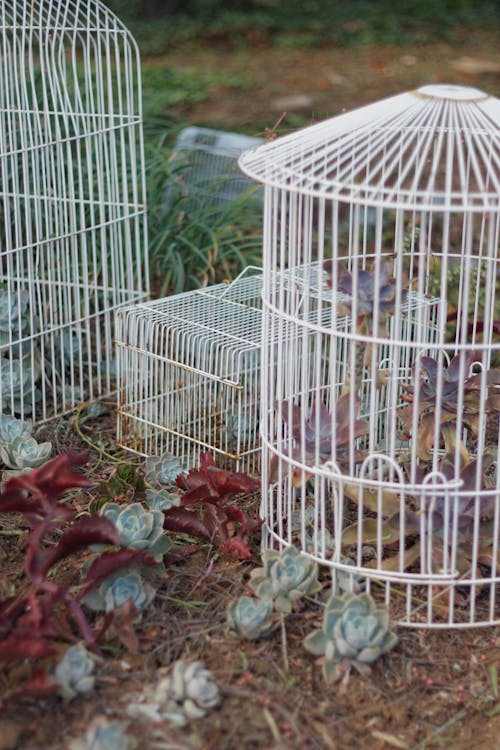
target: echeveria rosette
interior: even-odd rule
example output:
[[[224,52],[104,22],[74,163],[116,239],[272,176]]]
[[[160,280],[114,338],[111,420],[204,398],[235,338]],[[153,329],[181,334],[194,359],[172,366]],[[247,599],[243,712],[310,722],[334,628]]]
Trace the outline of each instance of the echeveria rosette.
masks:
[[[42,396],[38,388],[33,388],[33,383],[39,379],[40,375],[40,368],[38,362],[25,358],[22,359],[14,358],[8,360],[4,359],[0,368],[0,388],[3,404],[8,407],[12,406],[15,413],[31,413],[34,402],[38,402]]]
[[[228,604],[227,612],[227,620],[229,627],[235,631],[239,636],[249,640],[256,640],[267,635],[276,627],[276,623],[272,620],[273,604],[271,600],[267,599],[255,598],[247,596],[242,596]]]
[[[160,509],[153,510],[144,508],[140,502],[122,505],[112,502],[107,502],[101,507],[100,514],[113,522],[119,531],[121,546],[141,551],[146,551],[155,558],[159,558],[170,548],[170,542],[163,529],[164,516]]]
[[[174,455],[167,452],[159,456],[151,457],[146,460],[145,467],[145,481],[154,487],[161,488],[171,488],[176,486],[176,478],[180,475],[186,475],[186,472],[179,461]]]
[[[28,307],[29,296],[26,291],[14,292],[4,289],[0,289],[0,345],[10,344],[19,339],[29,326]]]
[[[458,354],[451,359],[447,367],[441,365],[437,360],[430,357],[421,357],[419,367],[414,366],[414,384],[403,386],[402,399],[409,404],[397,412],[403,428],[402,437],[407,439],[412,435],[415,408],[419,409],[416,416],[418,454],[421,459],[428,460],[434,441],[439,379],[441,383],[439,411],[440,431],[448,424],[455,424],[458,418],[459,395],[462,391],[462,408],[460,414],[461,422],[476,436],[480,427],[479,420],[483,396],[482,385],[484,377],[486,384],[487,396],[483,406],[485,414],[500,412],[500,369],[495,369],[470,375],[470,369],[476,357],[473,352]]]
[[[348,463],[351,455],[356,463],[362,461],[365,454],[356,448],[352,449],[352,445],[359,438],[368,434],[369,423],[356,417],[353,422],[350,416],[352,402],[354,414],[358,416],[361,404],[360,398],[356,394],[345,393],[335,403],[335,417],[320,400],[314,400],[308,419],[299,406],[288,402],[282,402],[281,415],[293,438],[294,444],[291,450],[285,445],[282,450],[296,461],[310,465],[327,462],[334,458],[340,465]],[[312,474],[294,468],[293,481],[294,486],[301,486]],[[279,461],[274,455],[270,467],[270,482],[277,481]]]
[[[264,565],[252,571],[250,585],[255,594],[260,598],[272,602],[275,610],[286,614],[291,612],[293,603],[306,595],[312,595],[321,589],[321,585],[318,580],[318,565],[307,556],[302,554],[294,547],[290,546],[281,551],[269,550],[264,551],[262,557]]]
[[[39,443],[33,438],[24,436],[20,434],[13,438],[11,442],[7,444],[0,445],[0,459],[10,469],[18,469],[35,468],[44,464],[50,459],[52,451],[52,444],[49,442]]]
[[[100,717],[94,721],[85,734],[84,737],[72,740],[68,746],[68,750],[135,750],[138,745],[137,740],[126,733],[127,722],[110,721]]]
[[[0,414],[0,443],[5,444],[11,443],[14,438],[19,437],[27,438],[31,436],[33,430],[33,426],[31,422],[27,422],[7,415]]]
[[[110,612],[131,600],[138,612],[142,612],[152,601],[156,592],[154,587],[144,580],[138,571],[132,570],[119,572],[105,579],[98,589],[88,592],[83,599],[84,603],[92,609],[96,611]]]
[[[178,659],[174,665],[170,675],[159,682],[155,692],[155,702],[159,704],[159,709],[163,717],[180,726],[185,725],[188,719],[195,719],[204,717],[208,712],[219,705],[221,701],[221,694],[211,672],[199,661],[188,663]]]
[[[378,608],[372,597],[368,593],[356,594],[347,592],[340,596],[332,596],[327,602],[324,613],[322,629],[313,632],[304,639],[304,647],[311,653],[321,658],[325,680],[329,682],[339,680],[343,674],[348,675],[352,664],[363,673],[367,672],[371,664],[394,647],[397,642],[397,636],[391,631],[389,615],[386,609]]]
[[[68,648],[63,657],[56,666],[54,672],[54,678],[59,687],[59,695],[64,698],[70,700],[74,699],[77,695],[89,692],[93,689],[95,680],[92,674],[95,666],[95,655],[89,653],[83,644],[77,644]]]
[[[180,504],[180,496],[165,489],[146,489],[145,498],[146,498],[146,502],[150,510],[155,511],[163,511],[168,510],[173,507],[178,507]]]

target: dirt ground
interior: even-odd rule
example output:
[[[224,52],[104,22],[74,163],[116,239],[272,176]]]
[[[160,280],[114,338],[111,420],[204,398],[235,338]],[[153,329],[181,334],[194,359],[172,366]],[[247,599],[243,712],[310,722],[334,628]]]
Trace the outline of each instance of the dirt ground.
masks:
[[[84,731],[95,716],[123,719],[128,702],[143,686],[156,681],[176,658],[202,659],[212,671],[225,696],[220,708],[204,719],[193,721],[184,729],[135,719],[128,730],[139,739],[140,750],[391,750],[441,750],[500,749],[500,706],[496,674],[500,667],[500,638],[496,628],[446,632],[399,630],[399,642],[394,651],[376,663],[369,679],[354,674],[346,688],[324,686],[319,668],[302,647],[302,637],[319,624],[319,608],[312,603],[289,618],[287,627],[289,674],[284,671],[279,632],[255,643],[241,640],[225,628],[225,610],[230,599],[244,593],[249,573],[259,560],[259,545],[255,538],[253,560],[242,562],[221,558],[208,546],[157,575],[158,594],[138,628],[140,653],[129,654],[112,642],[106,645],[104,659],[97,669],[96,691],[69,704],[56,697],[23,699],[8,703],[0,719],[0,750],[64,750],[71,738]],[[463,83],[500,96],[500,59],[495,34],[465,32],[455,45],[444,43],[425,46],[341,49],[276,49],[269,38],[250,35],[247,47],[234,49],[216,39],[174,51],[153,64],[177,67],[202,67],[208,71],[244,72],[248,83],[240,89],[217,87],[205,102],[181,104],[171,113],[191,123],[264,134],[286,111],[278,132],[427,83],[436,82]],[[25,537],[0,536],[1,574],[12,584],[17,580]],[[86,425],[87,437],[113,449],[113,419]],[[22,673],[14,671],[0,677],[0,689],[10,689]],[[84,446],[69,425],[61,445]],[[90,502],[91,492],[80,501]],[[297,97],[285,103],[283,97]]]

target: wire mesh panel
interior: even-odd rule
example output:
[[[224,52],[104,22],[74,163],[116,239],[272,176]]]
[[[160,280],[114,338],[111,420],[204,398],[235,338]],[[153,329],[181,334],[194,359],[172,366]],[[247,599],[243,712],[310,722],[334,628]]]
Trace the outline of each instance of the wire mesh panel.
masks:
[[[41,420],[68,410],[82,400],[95,398],[110,391],[114,383],[112,316],[118,306],[145,298],[148,285],[145,251],[144,190],[139,60],[136,45],[125,28],[98,0],[1,0],[0,17],[0,411]]]
[[[497,466],[500,453],[500,301],[499,294],[500,172],[500,101],[477,90],[453,86],[428,86],[349,113],[262,146],[239,159],[243,170],[265,183],[263,304],[264,328],[270,332],[263,342],[262,371],[263,512],[268,546],[292,544],[331,568],[334,587],[379,587],[403,625],[437,627],[486,625],[500,622],[499,582],[500,482]],[[289,283],[276,282],[286,266]],[[283,329],[295,328],[296,336],[281,336]]]
[[[262,279],[261,274],[236,280],[231,285],[221,284],[122,309],[116,315],[116,333],[119,391],[118,422],[118,441],[124,447],[146,457],[169,452],[177,456],[187,469],[197,465],[200,452],[211,451],[220,463],[249,473],[257,472],[260,464],[259,421],[260,399],[260,347],[262,320],[260,298]]]

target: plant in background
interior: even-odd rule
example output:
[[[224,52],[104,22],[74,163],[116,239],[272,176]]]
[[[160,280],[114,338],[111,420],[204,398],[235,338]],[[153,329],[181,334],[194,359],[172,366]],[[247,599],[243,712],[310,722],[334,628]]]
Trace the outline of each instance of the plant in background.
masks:
[[[128,703],[127,715],[133,718],[143,718],[150,722],[159,722],[167,720],[178,726],[185,726],[189,720],[202,718],[221,703],[222,698],[220,690],[211,672],[199,661],[189,663],[179,659],[174,663],[169,675],[161,680],[154,686],[147,686],[137,697],[136,701]]]
[[[313,403],[308,419],[300,406],[286,402],[282,404],[281,415],[291,434],[294,444],[290,450],[286,445],[282,450],[293,460],[309,465],[319,462],[324,463],[333,459],[341,465],[348,463],[351,456],[355,462],[361,461],[365,454],[353,446],[357,439],[367,434],[369,427],[368,422],[355,418],[351,425],[350,417],[351,405],[355,415],[359,414],[360,400],[358,396],[346,393],[335,403],[335,418],[321,401],[317,400]],[[295,487],[303,485],[312,475],[304,470],[294,467],[292,480]],[[270,468],[270,482],[272,483],[278,479],[279,458],[273,455]]]
[[[460,414],[461,423],[474,434],[478,435],[482,392],[481,385],[483,373],[468,374],[475,359],[473,352],[454,356],[447,367],[442,366],[437,360],[429,357],[422,357],[418,369],[418,383],[403,386],[402,399],[409,404],[397,411],[403,427],[403,438],[411,438],[415,419],[417,426],[417,433],[415,437],[417,444],[417,452],[420,458],[427,461],[431,456],[430,451],[434,443],[436,413],[439,407],[440,433],[443,426],[457,421],[458,415],[459,393],[463,392],[462,408]],[[490,370],[485,375],[488,388],[486,401],[482,406],[485,414],[500,412],[500,393],[498,389],[500,382],[500,370]],[[439,406],[437,400],[439,380],[441,383],[441,389]],[[415,416],[415,408],[419,409]]]
[[[348,592],[340,596],[333,596],[326,602],[322,628],[308,635],[304,641],[304,648],[319,658],[323,668],[324,677],[327,682],[337,681],[343,677],[346,682],[352,666],[356,667],[363,675],[369,672],[369,666],[381,656],[391,650],[397,642],[397,637],[391,630],[387,609],[378,608],[372,597],[368,593],[356,594]]]
[[[293,603],[307,595],[313,595],[321,589],[321,585],[318,580],[318,568],[317,563],[301,553],[294,547],[290,546],[281,551],[265,550],[262,555],[264,565],[251,572],[250,587],[259,598],[272,602],[274,609],[279,612],[287,614],[291,612]]]
[[[71,700],[81,694],[89,692],[93,689],[95,681],[93,674],[96,658],[94,654],[89,653],[83,644],[80,643],[68,648],[65,652],[63,657],[57,664],[54,671],[54,679],[59,688],[58,692],[60,696],[66,699]]]
[[[33,382],[36,382],[40,376],[40,368],[37,362],[12,357],[11,359],[5,359],[4,365],[0,369],[0,389],[3,405],[9,407],[17,414],[26,413],[30,413],[33,403],[39,401],[41,397],[40,392],[38,388],[33,389]]]
[[[154,566],[156,561],[144,552],[128,549],[108,551],[95,557],[84,578],[82,587],[73,590],[57,579],[58,564],[71,556],[96,544],[119,545],[119,535],[114,523],[100,516],[77,515],[64,498],[69,489],[90,487],[90,481],[75,469],[86,460],[73,452],[56,456],[40,468],[8,480],[0,497],[0,513],[21,514],[31,527],[24,559],[25,583],[20,591],[0,601],[0,668],[22,659],[29,659],[33,662],[54,655],[53,641],[74,641],[81,638],[88,649],[98,652],[97,637],[81,605],[82,598],[116,571],[139,565]],[[57,689],[41,671],[23,684],[21,691]],[[3,697],[5,701],[12,691]]]
[[[83,599],[84,603],[93,610],[109,613],[121,607],[130,601],[137,613],[141,613],[151,602],[155,596],[156,590],[152,585],[145,581],[138,570],[132,569],[131,570],[119,571],[112,575],[105,577],[98,589],[94,589],[88,592]]]
[[[8,443],[4,444],[0,444],[0,459],[8,468],[16,470],[22,470],[28,468],[35,468],[40,466],[48,461],[52,452],[52,443],[48,442],[38,444],[34,438],[17,435]]]
[[[153,487],[160,489],[173,489],[176,485],[176,480],[178,476],[182,476],[187,473],[177,458],[172,454],[167,452],[160,456],[148,458],[145,463],[145,481]]]
[[[15,294],[6,289],[0,289],[0,346],[6,346],[22,338],[28,332],[30,321],[30,314],[28,310],[29,295],[26,291],[22,290]]]
[[[190,534],[209,541],[217,546],[220,551],[242,559],[250,558],[249,538],[260,526],[258,519],[249,516],[231,500],[235,495],[256,492],[260,487],[260,482],[245,474],[226,471],[218,467],[210,453],[201,453],[200,458],[200,468],[191,470],[186,476],[180,475],[176,481],[177,485],[184,493],[180,499],[180,506],[164,511],[164,529]]]
[[[0,413],[0,444],[8,444],[12,442],[14,438],[19,437],[27,438],[31,436],[33,429],[32,423],[28,422],[9,416]]]
[[[123,505],[107,501],[100,510],[100,515],[110,520],[118,529],[120,546],[132,549],[145,551],[159,561],[162,556],[170,547],[170,542],[163,530],[163,515],[161,510],[155,510],[145,509],[140,502]]]
[[[92,722],[84,737],[73,739],[68,746],[68,750],[135,750],[138,745],[137,740],[126,733],[128,722],[111,721],[103,717],[99,717]]]
[[[271,617],[273,610],[273,604],[272,600],[242,596],[237,599],[229,603],[227,610],[227,622],[230,628],[236,631],[239,636],[251,640],[256,640],[267,635],[276,627],[276,623]]]

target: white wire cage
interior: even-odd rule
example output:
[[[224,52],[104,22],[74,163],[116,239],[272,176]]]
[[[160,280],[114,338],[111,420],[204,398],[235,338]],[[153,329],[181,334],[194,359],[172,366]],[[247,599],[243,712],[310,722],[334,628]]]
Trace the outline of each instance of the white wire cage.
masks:
[[[0,411],[40,421],[72,409],[78,402],[102,396],[114,390],[112,323],[115,308],[145,298],[149,286],[146,251],[145,201],[139,54],[135,43],[123,24],[98,0],[4,0],[0,5],[0,173]]]
[[[230,284],[220,284],[121,309],[117,312],[115,324],[118,378],[118,412],[117,441],[123,447],[146,457],[160,455],[166,452],[174,454],[185,468],[198,466],[200,452],[211,451],[219,464],[235,470],[257,474],[260,465],[259,417],[260,403],[260,346],[262,317],[261,304],[262,274],[241,276]]]
[[[271,547],[293,544],[331,569],[334,587],[381,589],[396,618],[407,626],[445,628],[500,623],[500,481],[497,468],[500,451],[500,296],[499,292],[500,180],[500,101],[475,89],[440,84],[401,94],[266,144],[240,158],[241,169],[265,184],[263,299],[264,330],[272,332],[262,341],[262,420],[264,545]],[[277,283],[276,271],[287,267],[291,284]],[[281,337],[282,329],[296,328],[297,336]]]

